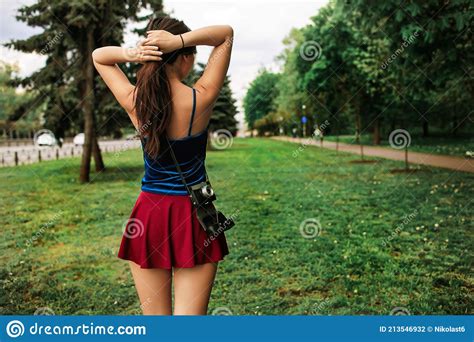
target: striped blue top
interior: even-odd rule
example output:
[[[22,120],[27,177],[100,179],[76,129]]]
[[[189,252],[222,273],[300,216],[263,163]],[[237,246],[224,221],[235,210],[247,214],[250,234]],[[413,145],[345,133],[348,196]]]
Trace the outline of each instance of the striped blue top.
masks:
[[[168,144],[163,139],[160,143],[160,153],[156,158],[152,158],[143,150],[145,173],[142,179],[142,191],[154,193],[183,196],[188,194],[172,158]],[[207,129],[195,135],[191,135],[192,125],[194,117],[196,105],[196,96],[195,89],[193,89],[193,106],[188,133],[188,136],[180,139],[169,140],[186,181],[189,186],[205,181],[206,177],[205,163],[207,140],[208,138]]]

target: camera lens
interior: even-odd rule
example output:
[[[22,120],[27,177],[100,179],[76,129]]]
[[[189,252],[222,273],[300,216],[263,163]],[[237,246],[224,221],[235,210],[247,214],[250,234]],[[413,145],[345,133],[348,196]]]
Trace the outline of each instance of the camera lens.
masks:
[[[214,193],[213,189],[208,185],[206,185],[201,188],[202,195],[207,198],[212,196]]]

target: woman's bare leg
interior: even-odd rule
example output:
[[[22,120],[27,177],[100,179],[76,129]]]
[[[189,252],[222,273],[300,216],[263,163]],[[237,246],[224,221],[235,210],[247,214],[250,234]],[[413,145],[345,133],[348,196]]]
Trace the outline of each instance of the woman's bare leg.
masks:
[[[217,263],[208,263],[196,266],[192,268],[174,268],[174,315],[203,315],[207,314],[207,309],[213,284],[217,269]]]
[[[130,262],[131,271],[135,282],[135,286],[140,300],[142,310],[144,315],[171,315],[172,311],[171,302],[171,270],[163,269],[143,269],[134,262]]]

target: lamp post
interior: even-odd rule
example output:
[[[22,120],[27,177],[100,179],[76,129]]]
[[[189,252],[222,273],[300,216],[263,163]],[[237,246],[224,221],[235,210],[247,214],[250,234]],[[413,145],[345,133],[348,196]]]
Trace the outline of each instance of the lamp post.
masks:
[[[306,119],[305,113],[306,105],[303,104],[302,107],[302,113],[303,113],[301,121],[302,121],[303,127],[303,137],[307,136],[306,135],[306,129],[307,117]]]

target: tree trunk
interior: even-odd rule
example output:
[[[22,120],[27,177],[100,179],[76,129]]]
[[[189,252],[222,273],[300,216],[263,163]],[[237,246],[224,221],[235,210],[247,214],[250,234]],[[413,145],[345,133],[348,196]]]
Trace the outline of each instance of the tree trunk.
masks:
[[[95,168],[96,172],[100,172],[105,171],[105,167],[101,153],[101,152],[100,148],[98,144],[98,140],[96,136],[94,138],[92,150],[93,158],[94,156]]]
[[[84,59],[84,84],[82,96],[83,102],[84,124],[84,131],[85,137],[84,141],[81,165],[80,174],[80,182],[83,183],[89,182],[90,178],[90,168],[92,149],[95,140],[93,106],[94,100],[94,89],[93,85],[94,81],[94,71],[93,67],[92,54],[94,47],[93,30],[89,29],[87,32],[86,44],[82,55]]]
[[[452,125],[452,132],[451,130],[452,136],[456,136],[457,134],[458,129],[459,127],[457,117],[454,116],[453,118]]]
[[[360,148],[361,159],[363,160],[364,158],[363,147],[361,137],[361,117],[360,113],[357,113],[356,118],[356,127],[357,133],[356,138],[356,142],[359,144]]]
[[[356,143],[359,144],[360,144],[360,140],[361,122],[360,115],[358,112],[355,116],[356,136]]]
[[[373,140],[373,144],[376,145],[380,145],[381,140],[380,131],[380,119],[378,118],[376,118],[374,122]]]
[[[429,135],[429,125],[428,121],[424,120],[426,121],[423,121],[422,129],[423,133],[422,132],[423,136],[424,137],[428,137]]]

